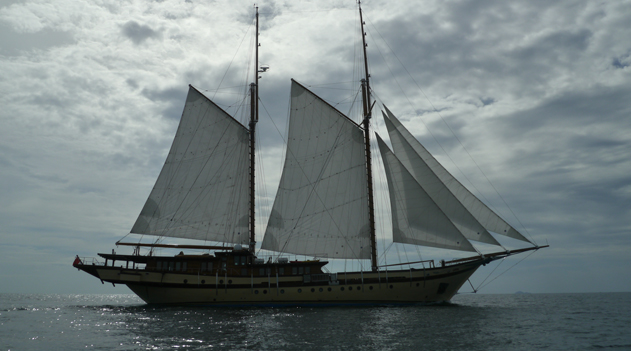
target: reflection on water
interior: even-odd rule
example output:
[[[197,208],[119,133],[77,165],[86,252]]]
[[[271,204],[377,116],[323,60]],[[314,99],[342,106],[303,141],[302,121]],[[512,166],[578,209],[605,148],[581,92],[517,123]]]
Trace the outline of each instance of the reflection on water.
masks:
[[[164,350],[168,349],[207,350],[401,350],[421,348],[431,350],[527,350],[544,348],[564,350],[609,347],[631,347],[631,338],[623,327],[631,324],[631,293],[615,294],[489,295],[458,295],[452,304],[429,306],[380,307],[260,308],[171,307],[146,305],[132,295],[0,295],[0,348],[14,350],[67,349],[124,350]]]

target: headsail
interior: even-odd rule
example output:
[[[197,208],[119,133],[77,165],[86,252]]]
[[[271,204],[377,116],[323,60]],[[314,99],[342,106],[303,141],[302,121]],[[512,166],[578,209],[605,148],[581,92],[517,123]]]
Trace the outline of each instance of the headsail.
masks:
[[[417,155],[419,160],[423,162],[440,181],[444,190],[437,189],[432,191],[449,191],[486,230],[502,235],[531,243],[531,242],[501,218],[467,189],[444,168],[422,145],[400,122],[386,107],[387,116],[384,116],[390,137],[393,142],[393,146],[394,150],[397,155],[409,155],[413,153]],[[410,164],[409,158],[401,156],[401,160],[404,164],[411,172],[417,180],[424,176],[418,171],[426,167],[415,167]],[[474,239],[479,241],[488,242],[484,240]]]
[[[471,214],[449,190],[416,152],[399,131],[393,126],[391,121],[384,114],[384,118],[388,130],[393,148],[398,151],[396,156],[417,182],[434,202],[447,216],[467,239],[483,242],[490,244],[500,245],[491,235]]]
[[[263,250],[336,258],[370,259],[370,234],[367,207],[366,166],[363,133],[359,126],[304,87],[292,80],[291,95],[291,106],[286,158],[283,172],[262,245]]]
[[[393,242],[404,243],[467,251],[475,251],[472,245],[462,234],[450,219],[439,207],[401,162],[388,147],[377,133],[378,143],[385,169],[387,178],[392,213],[393,235]]]
[[[245,127],[191,86],[177,132],[167,158],[153,189],[131,231],[133,233],[244,244],[249,244],[248,230],[249,182],[248,184],[249,149],[248,131]]]

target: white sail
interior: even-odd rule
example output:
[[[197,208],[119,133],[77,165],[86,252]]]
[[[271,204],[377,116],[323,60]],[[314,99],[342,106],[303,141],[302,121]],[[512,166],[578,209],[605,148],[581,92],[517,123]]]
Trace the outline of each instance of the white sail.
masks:
[[[407,148],[410,146],[414,153],[419,156],[424,162],[446,187],[483,227],[492,232],[531,243],[531,242],[506,222],[475,196],[446,170],[399,121],[386,107],[387,118],[383,115],[385,120],[392,123],[387,123],[389,134],[392,140],[404,139],[407,143],[397,142],[393,142],[393,147],[397,155],[409,155],[411,151]],[[407,168],[408,167],[416,179],[422,178],[423,174],[415,174],[419,167],[413,167],[402,160]]]
[[[131,231],[133,233],[234,243],[248,244],[249,202],[249,133],[247,129],[193,87],[190,87],[181,120],[174,140],[164,165],[152,191]]]
[[[416,152],[399,131],[393,126],[391,121],[384,114],[384,118],[390,137],[393,148],[398,151],[396,154],[397,159],[401,162],[412,175],[417,182],[467,239],[474,240],[490,244],[499,245],[497,241],[471,214],[453,194],[449,190]]]
[[[286,158],[280,183],[262,245],[263,249],[289,253],[335,258],[370,259],[370,235],[368,213],[368,199],[366,165],[363,132],[358,125],[292,79],[291,96],[291,106]]]
[[[471,243],[467,240],[450,219],[439,207],[401,162],[377,134],[377,139],[385,169],[389,192],[392,215],[393,233],[393,242],[404,243],[466,251],[475,251]]]

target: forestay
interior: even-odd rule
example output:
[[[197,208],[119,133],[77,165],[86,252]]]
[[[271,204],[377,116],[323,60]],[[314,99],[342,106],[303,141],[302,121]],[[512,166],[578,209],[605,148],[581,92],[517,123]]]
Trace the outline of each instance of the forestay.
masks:
[[[249,133],[247,129],[215,104],[194,88],[190,87],[184,109],[178,129],[165,163],[150,195],[131,231],[133,233],[234,243],[248,244],[249,164]]]
[[[363,133],[359,126],[304,87],[292,80],[291,95],[291,106],[286,158],[278,190],[261,249],[331,258],[370,259],[367,180]]]

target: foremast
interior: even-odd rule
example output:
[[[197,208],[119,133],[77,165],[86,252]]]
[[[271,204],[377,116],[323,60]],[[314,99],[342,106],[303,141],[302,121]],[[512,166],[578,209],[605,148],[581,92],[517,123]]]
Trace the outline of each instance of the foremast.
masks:
[[[359,13],[362,37],[365,77],[362,81],[363,118],[363,124],[365,144],[366,163],[367,175],[368,200],[370,231],[371,255],[371,261],[372,271],[377,271],[378,267],[376,245],[376,238],[373,189],[372,178],[371,152],[370,143],[370,122],[372,106],[370,100],[370,87],[369,80],[370,76],[368,66],[366,48],[367,47],[365,35],[364,24],[361,7],[361,1],[358,1]]]
[[[258,7],[256,7],[255,46],[254,82],[250,84],[251,105],[250,124],[249,122],[250,150],[249,154],[250,160],[250,167],[249,171],[250,179],[250,206],[249,221],[250,227],[249,229],[250,233],[249,252],[254,253],[255,246],[256,242],[255,237],[255,127],[258,120],[258,80],[259,76],[258,57],[258,49],[259,45],[258,41],[259,31],[259,18]]]

